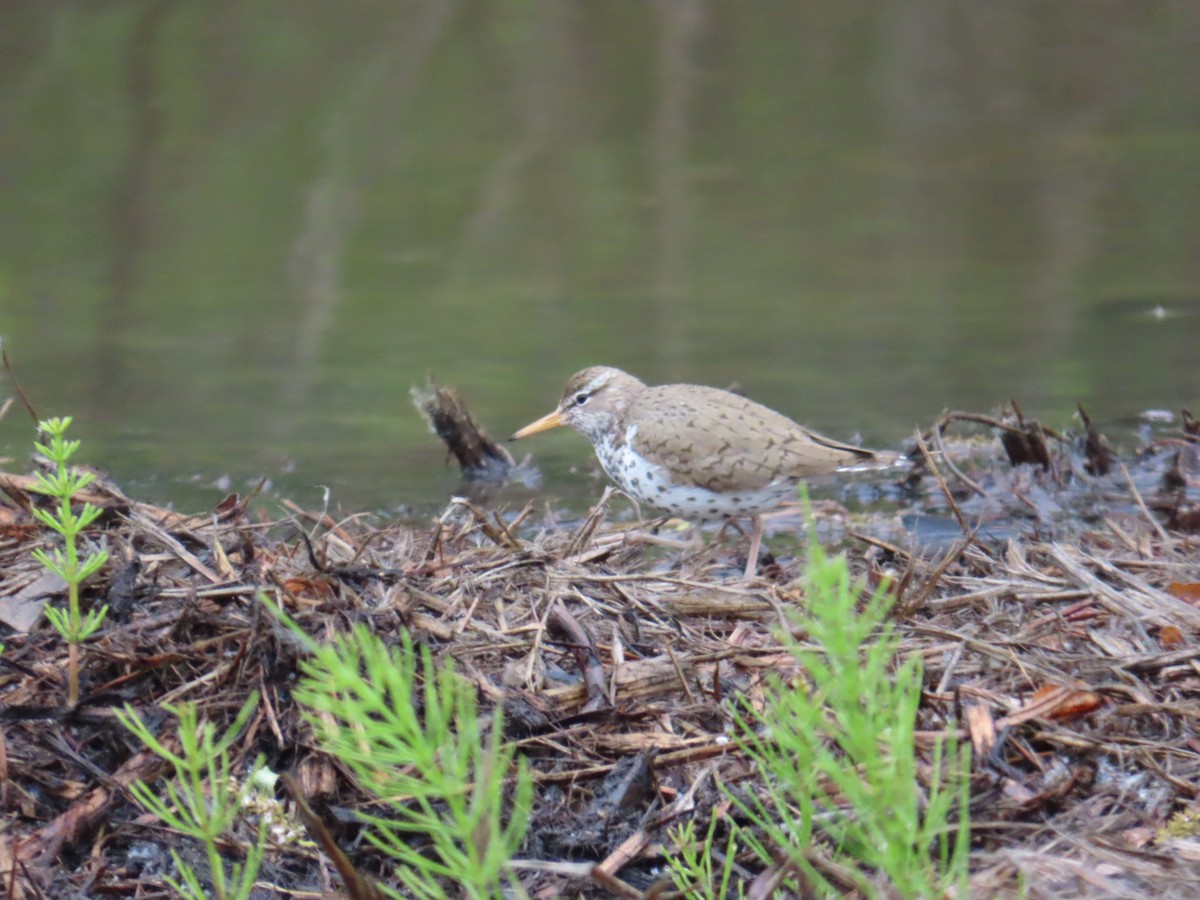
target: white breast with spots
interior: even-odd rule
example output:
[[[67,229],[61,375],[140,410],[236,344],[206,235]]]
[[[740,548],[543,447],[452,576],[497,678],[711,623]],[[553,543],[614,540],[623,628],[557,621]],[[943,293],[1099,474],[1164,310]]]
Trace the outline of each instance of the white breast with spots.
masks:
[[[623,445],[615,447],[608,441],[597,442],[595,446],[597,457],[607,475],[623,490],[638,500],[678,516],[694,520],[706,520],[753,515],[773,509],[784,502],[795,498],[796,484],[790,480],[782,480],[757,490],[715,492],[699,486],[674,483],[666,469],[651,464],[630,449],[636,428],[630,427]]]

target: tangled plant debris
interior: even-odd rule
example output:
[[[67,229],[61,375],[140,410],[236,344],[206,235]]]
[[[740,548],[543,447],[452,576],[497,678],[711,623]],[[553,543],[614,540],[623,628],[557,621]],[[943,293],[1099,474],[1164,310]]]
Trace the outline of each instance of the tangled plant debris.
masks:
[[[100,477],[77,494],[103,511],[87,533],[111,558],[84,588],[84,608],[109,607],[108,617],[79,649],[80,700],[67,703],[68,646],[38,613],[58,590],[33,555],[52,540],[32,512],[48,502],[31,476],[5,472],[0,483],[0,884],[6,897],[167,896],[178,858],[200,872],[206,850],[142,811],[131,788],[140,781],[163,793],[164,761],[117,723],[115,711],[129,704],[164,746],[175,746],[177,721],[162,710],[187,706],[232,741],[226,749],[233,778],[249,779],[256,760],[285,775],[277,796],[296,828],[265,828],[251,809],[216,844],[230,872],[266,834],[254,897],[404,894],[391,860],[364,832],[386,809],[319,741],[312,719],[293,696],[308,651],[255,597],[263,592],[321,645],[364,627],[395,649],[405,633],[472,687],[482,728],[502,719],[503,736],[533,780],[526,831],[505,876],[528,896],[660,896],[676,888],[665,860],[708,852],[711,873],[734,891],[763,885],[764,864],[731,838],[725,816],[754,838],[754,824],[730,805],[722,784],[752,790],[760,776],[735,736],[735,704],[755,703],[774,673],[796,665],[781,631],[806,603],[803,559],[782,555],[753,583],[738,579],[737,541],[681,551],[648,545],[634,526],[614,523],[608,493],[582,522],[543,530],[532,507],[514,514],[456,498],[431,526],[369,523],[362,515],[338,521],[269,499],[231,500],[193,517],[138,503]],[[1194,897],[1200,860],[1200,538],[1195,427],[1119,455],[1094,437],[1061,435],[1016,414],[987,417],[948,413],[915,443],[909,469],[889,474],[876,511],[851,513],[828,499],[819,508],[823,535],[835,522],[864,601],[877,588],[888,592],[896,659],[922,661],[921,694],[912,736],[917,782],[928,790],[938,744],[949,735],[971,745],[969,890],[972,897]],[[835,851],[817,816],[810,847],[812,865],[836,874]],[[889,896],[878,880],[848,878],[849,889]],[[261,700],[240,731],[231,728],[255,691]],[[775,515],[775,527],[799,525],[795,508]]]

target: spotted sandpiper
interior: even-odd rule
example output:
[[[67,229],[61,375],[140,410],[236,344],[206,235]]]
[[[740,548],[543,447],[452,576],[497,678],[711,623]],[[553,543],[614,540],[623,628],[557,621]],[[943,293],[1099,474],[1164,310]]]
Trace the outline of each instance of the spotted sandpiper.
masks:
[[[637,500],[684,518],[703,520],[754,518],[745,577],[754,576],[763,530],[761,514],[794,497],[797,484],[803,479],[836,471],[874,458],[875,453],[821,436],[766,407],[732,392],[700,385],[676,384],[651,387],[619,369],[598,366],[585,369],[570,377],[556,410],[517,431],[511,439],[519,439],[566,424],[589,439],[605,472],[618,486]]]

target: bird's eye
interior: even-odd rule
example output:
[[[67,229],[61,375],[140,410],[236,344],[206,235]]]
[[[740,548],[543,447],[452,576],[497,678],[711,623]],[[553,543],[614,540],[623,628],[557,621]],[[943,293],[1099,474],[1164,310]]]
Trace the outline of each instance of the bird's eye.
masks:
[[[575,396],[574,401],[576,406],[581,406],[585,404],[589,398],[589,394],[582,392]]]

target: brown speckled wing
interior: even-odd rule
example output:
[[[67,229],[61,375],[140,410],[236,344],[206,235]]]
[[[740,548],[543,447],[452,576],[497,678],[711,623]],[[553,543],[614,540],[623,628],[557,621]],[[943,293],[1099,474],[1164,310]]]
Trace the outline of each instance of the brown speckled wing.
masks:
[[[839,467],[872,457],[872,453],[813,434],[784,416],[750,400],[722,390],[700,386],[669,385],[645,390],[630,413],[639,424],[633,443],[634,449],[669,470],[676,483],[693,483],[715,491],[756,490],[784,478],[806,478],[835,471]]]

